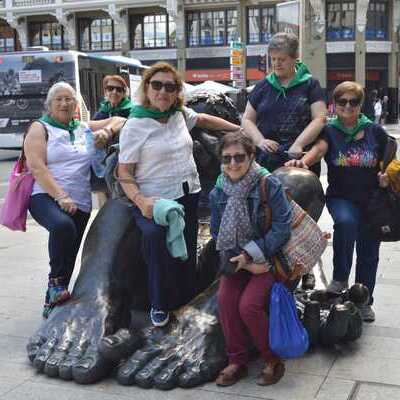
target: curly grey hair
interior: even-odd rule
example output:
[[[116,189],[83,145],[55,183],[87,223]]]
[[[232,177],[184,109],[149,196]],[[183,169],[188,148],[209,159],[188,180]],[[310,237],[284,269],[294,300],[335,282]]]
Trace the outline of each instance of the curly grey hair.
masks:
[[[268,53],[275,50],[284,52],[294,59],[298,58],[299,43],[298,39],[296,35],[292,33],[278,32],[271,39],[268,45]]]
[[[79,102],[78,101],[77,95],[75,90],[69,83],[62,81],[60,81],[51,86],[47,94],[47,96],[44,104],[46,112],[49,112],[50,103],[54,98],[55,97],[57,92],[62,89],[64,90],[65,89],[70,91],[73,98],[74,98],[75,102]]]

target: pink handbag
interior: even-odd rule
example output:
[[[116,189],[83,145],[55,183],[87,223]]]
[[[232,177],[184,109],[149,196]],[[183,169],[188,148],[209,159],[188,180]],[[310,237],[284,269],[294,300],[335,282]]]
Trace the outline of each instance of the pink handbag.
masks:
[[[26,231],[26,227],[27,213],[34,182],[34,178],[27,168],[23,152],[15,164],[9,180],[8,190],[7,191],[0,215],[0,224],[1,224],[12,230],[19,231]]]

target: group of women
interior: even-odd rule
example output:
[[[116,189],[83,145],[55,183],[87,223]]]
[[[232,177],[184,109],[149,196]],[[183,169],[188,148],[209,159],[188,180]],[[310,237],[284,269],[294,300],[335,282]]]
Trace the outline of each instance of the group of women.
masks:
[[[283,165],[311,168],[319,174],[319,162],[324,156],[328,166],[327,207],[334,221],[333,257],[334,271],[328,290],[339,291],[347,287],[352,261],[353,247],[357,248],[356,281],[365,284],[370,290],[370,302],[361,310],[364,321],[373,321],[372,298],[378,262],[379,243],[369,237],[362,222],[368,193],[378,185],[387,185],[387,176],[378,172],[386,140],[386,132],[360,114],[363,97],[363,89],[355,82],[344,82],[337,87],[333,95],[336,109],[336,117],[326,125],[326,108],[320,84],[311,75],[306,66],[298,61],[298,40],[293,34],[278,33],[271,40],[269,46],[273,72],[257,84],[249,98],[241,127],[216,117],[195,112],[183,106],[182,79],[172,66],[163,62],[157,63],[145,71],[139,90],[138,104],[133,105],[127,95],[127,85],[120,76],[106,77],[104,81],[105,99],[94,119],[86,126],[73,118],[77,103],[75,91],[66,83],[56,83],[48,92],[45,115],[29,129],[24,145],[27,161],[36,181],[29,206],[33,218],[49,231],[49,245],[50,271],[43,315],[47,316],[53,307],[71,298],[68,288],[76,257],[91,210],[90,173],[91,162],[86,140],[89,128],[97,145],[104,146],[119,133],[120,152],[116,174],[127,197],[133,204],[132,215],[143,236],[143,251],[148,270],[148,284],[151,320],[154,326],[163,326],[168,323],[171,311],[192,298],[194,287],[198,224],[196,210],[201,187],[192,152],[193,145],[189,130],[195,126],[229,132],[223,137],[220,149],[221,174],[210,196],[211,214],[211,234],[215,240],[221,263],[234,263],[236,273],[221,278],[218,296],[219,317],[225,337],[229,364],[219,374],[216,384],[227,387],[246,376],[250,342],[256,346],[265,362],[257,381],[261,386],[277,383],[285,373],[284,363],[269,349],[267,308],[269,292],[275,280],[265,261],[289,240],[292,213],[288,200],[278,180],[268,173]],[[166,228],[155,222],[156,215],[163,212],[159,199],[173,200],[174,207],[184,211],[183,237],[187,248],[187,257],[175,258],[166,243]],[[266,232],[262,229],[264,212],[260,204],[260,185],[268,181],[268,198],[272,213],[272,228]],[[308,150],[300,160],[290,160],[292,154],[303,154]]]

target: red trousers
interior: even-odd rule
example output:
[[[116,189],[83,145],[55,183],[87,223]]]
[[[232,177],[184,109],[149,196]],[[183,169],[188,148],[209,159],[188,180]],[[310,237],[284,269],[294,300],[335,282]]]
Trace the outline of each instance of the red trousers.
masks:
[[[277,357],[271,351],[269,347],[269,329],[267,313],[269,301],[270,291],[275,280],[273,274],[269,272],[261,274],[252,274],[246,271],[240,271],[230,276],[221,276],[218,294],[218,307],[219,319],[224,333],[227,352],[230,364],[237,364],[241,365],[249,363],[249,356],[248,351],[250,343],[253,343],[257,348],[265,361],[269,361]]]

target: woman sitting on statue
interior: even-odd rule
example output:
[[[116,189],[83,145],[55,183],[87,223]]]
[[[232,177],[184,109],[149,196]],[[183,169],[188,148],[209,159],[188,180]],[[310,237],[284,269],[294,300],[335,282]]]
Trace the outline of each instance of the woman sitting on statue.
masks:
[[[252,140],[241,133],[228,133],[222,140],[220,153],[222,164],[222,173],[210,195],[211,211],[211,233],[216,242],[216,248],[219,253],[222,272],[233,268],[233,273],[221,276],[218,297],[218,313],[224,334],[229,363],[227,367],[221,371],[216,381],[218,386],[230,386],[248,374],[247,365],[249,358],[249,340],[256,346],[265,362],[257,382],[260,385],[270,385],[279,381],[284,374],[285,368],[282,360],[272,353],[268,344],[268,320],[267,311],[270,290],[275,280],[273,275],[265,261],[286,243],[290,236],[292,213],[288,200],[279,181],[254,161],[256,148]],[[268,201],[272,211],[272,227],[266,233],[263,228],[265,219],[264,208],[261,204],[261,185],[268,183]]]
[[[151,307],[150,316],[153,326],[165,326],[170,318],[169,312],[192,298],[194,293],[198,222],[197,217],[197,207],[200,189],[199,178],[193,156],[193,144],[189,131],[195,126],[209,129],[231,131],[240,130],[240,127],[217,117],[197,112],[183,106],[183,82],[176,70],[168,63],[158,62],[145,71],[139,90],[140,105],[134,107],[129,119],[120,134],[120,148],[118,174],[121,185],[126,195],[133,204],[132,213],[137,225],[143,234],[143,252],[148,271],[148,288]],[[166,228],[154,222],[153,208],[156,200],[161,198],[175,201],[184,207],[184,237],[187,249],[188,260],[184,261],[171,255],[166,245]]]
[[[93,134],[95,143],[101,147],[109,140],[110,133],[119,130],[124,120],[116,118],[90,122],[86,125],[75,119],[74,115],[78,104],[75,90],[67,82],[58,82],[51,87],[46,98],[46,112],[40,120],[33,123],[27,133],[24,146],[28,167],[35,179],[29,209],[32,216],[39,224],[49,231],[49,239],[48,246],[50,262],[50,270],[43,315],[46,319],[53,307],[69,299],[70,295],[68,288],[73,271],[76,258],[85,228],[90,217],[91,205],[90,170],[92,160],[91,150],[88,146],[88,136]]]
[[[370,237],[364,222],[364,217],[367,203],[374,189],[380,186],[388,186],[388,176],[380,172],[380,162],[382,161],[387,140],[387,133],[381,126],[373,122],[360,112],[364,98],[363,88],[356,82],[343,82],[334,89],[333,98],[335,104],[336,116],[332,118],[322,132],[319,139],[309,152],[300,160],[289,161],[286,165],[308,168],[317,163],[324,157],[328,167],[328,186],[326,194],[326,204],[334,222],[333,247],[333,278],[326,290],[333,292],[340,292],[348,288],[348,282],[353,260],[353,252],[355,246],[357,256],[355,281],[368,287],[370,295],[368,304],[360,306],[361,315],[364,321],[371,322],[375,320],[375,314],[372,308],[374,290],[378,265],[380,242]]]

